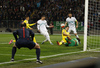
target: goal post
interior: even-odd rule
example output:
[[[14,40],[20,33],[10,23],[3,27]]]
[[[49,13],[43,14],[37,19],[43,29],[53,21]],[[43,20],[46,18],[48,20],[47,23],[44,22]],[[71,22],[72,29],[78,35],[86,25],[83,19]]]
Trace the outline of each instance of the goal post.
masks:
[[[88,17],[88,0],[85,0],[85,10],[84,23],[84,42],[83,51],[86,51],[87,49],[87,29]]]
[[[84,22],[84,42],[83,51],[96,51],[100,52],[100,0],[85,0],[85,9]]]

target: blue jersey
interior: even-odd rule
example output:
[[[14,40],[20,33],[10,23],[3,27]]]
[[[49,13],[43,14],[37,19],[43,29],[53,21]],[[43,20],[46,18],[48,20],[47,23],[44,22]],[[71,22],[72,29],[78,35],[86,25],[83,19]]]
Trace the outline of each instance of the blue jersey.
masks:
[[[34,35],[35,34],[31,31],[33,30],[27,29],[24,27],[20,29],[13,32],[13,34],[16,40],[18,40],[17,34],[19,37],[19,39],[28,40],[30,40],[30,35],[33,39]]]

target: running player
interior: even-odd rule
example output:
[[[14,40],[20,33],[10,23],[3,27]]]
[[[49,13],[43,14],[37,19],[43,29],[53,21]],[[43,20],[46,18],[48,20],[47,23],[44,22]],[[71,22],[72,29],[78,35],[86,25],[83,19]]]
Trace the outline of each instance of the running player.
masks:
[[[42,64],[42,61],[40,61],[40,46],[36,43],[33,42],[32,39],[33,41],[34,33],[33,34],[32,30],[28,29],[26,29],[26,24],[25,23],[23,24],[22,22],[21,27],[20,29],[13,32],[13,34],[16,40],[16,42],[13,46],[12,50],[12,54],[11,61],[14,61],[14,57],[16,52],[16,48],[20,49],[22,47],[26,47],[30,49],[36,49],[37,61],[35,62]],[[32,40],[30,38],[31,35]],[[17,36],[19,36],[19,40],[18,37]]]
[[[80,44],[80,40],[78,35],[76,31],[76,28],[79,28],[78,27],[78,22],[74,16],[73,18],[71,13],[69,13],[68,16],[69,16],[66,20],[65,26],[66,26],[68,22],[69,29],[68,32],[71,33],[69,32],[73,31],[75,35],[79,42]],[[76,27],[75,26],[75,21],[76,23]]]
[[[26,23],[26,28],[29,29],[33,30],[33,28],[29,27],[35,25],[37,23],[30,24],[28,23],[29,19],[29,16],[26,16],[25,20],[22,22]],[[12,38],[9,43],[10,44],[14,42],[16,42],[16,40],[12,40]],[[35,37],[34,37],[33,41],[36,43],[37,43]]]
[[[57,40],[57,44],[60,45],[67,43],[68,42],[64,39],[71,36],[70,35],[68,31],[69,27],[66,27],[65,30],[63,26],[62,29],[63,27],[62,32],[62,38],[61,42],[58,42]]]
[[[47,25],[47,21],[44,19],[47,17],[43,16],[42,16],[40,20],[37,21],[37,28],[39,32],[40,30],[40,33],[46,37],[46,41],[45,39],[41,44],[42,44],[47,41],[49,41],[52,46],[54,44],[51,42],[49,34],[47,28],[53,28],[55,26],[49,26]]]

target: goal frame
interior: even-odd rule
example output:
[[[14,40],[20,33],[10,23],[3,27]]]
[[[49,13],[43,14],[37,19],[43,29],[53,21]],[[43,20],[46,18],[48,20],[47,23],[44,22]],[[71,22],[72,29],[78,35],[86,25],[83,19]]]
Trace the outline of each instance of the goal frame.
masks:
[[[84,23],[84,42],[83,51],[87,51],[87,31],[88,19],[88,8],[89,0],[85,0],[85,10]]]

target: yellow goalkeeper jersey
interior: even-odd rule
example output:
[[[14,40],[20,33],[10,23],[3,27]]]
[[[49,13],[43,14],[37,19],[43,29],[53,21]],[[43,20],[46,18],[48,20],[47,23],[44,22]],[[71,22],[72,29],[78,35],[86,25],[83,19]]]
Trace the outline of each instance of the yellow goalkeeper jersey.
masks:
[[[30,28],[29,29],[32,27],[29,27],[35,25],[35,23],[31,24],[28,23],[28,20],[24,20],[24,23],[26,23],[26,28]]]

